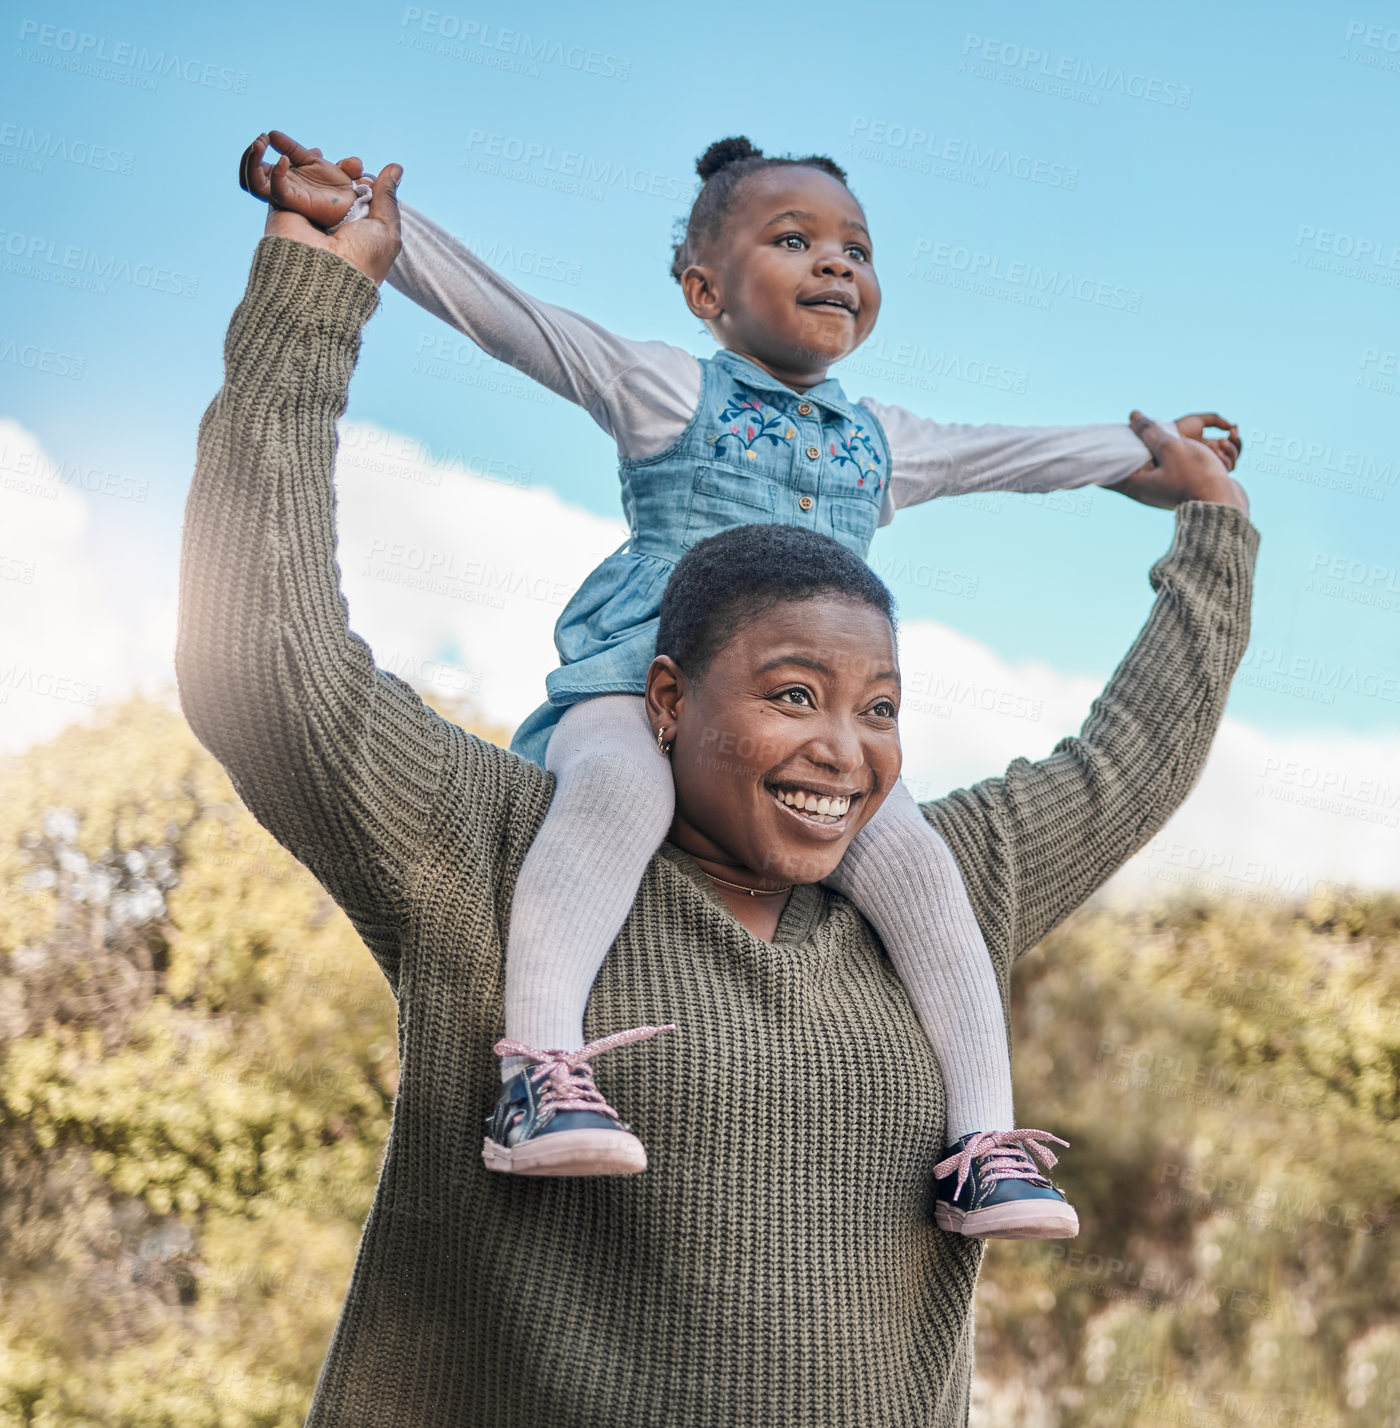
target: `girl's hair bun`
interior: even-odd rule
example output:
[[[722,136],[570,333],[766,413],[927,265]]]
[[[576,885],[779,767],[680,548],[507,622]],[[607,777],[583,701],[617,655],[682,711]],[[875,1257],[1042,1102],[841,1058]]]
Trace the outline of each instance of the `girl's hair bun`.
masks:
[[[747,137],[739,136],[723,139],[712,143],[697,161],[696,168],[702,181],[706,181],[716,173],[730,164],[747,158],[763,158],[762,151],[751,144]]]
[[[771,168],[790,166],[814,168],[847,185],[846,173],[829,157],[812,155],[804,157],[767,157],[744,136],[723,139],[711,144],[697,161],[696,168],[702,182],[692,203],[690,214],[684,221],[677,219],[670,272],[678,283],[687,267],[700,262],[702,253],[717,241],[738,192],[750,175],[767,172]]]

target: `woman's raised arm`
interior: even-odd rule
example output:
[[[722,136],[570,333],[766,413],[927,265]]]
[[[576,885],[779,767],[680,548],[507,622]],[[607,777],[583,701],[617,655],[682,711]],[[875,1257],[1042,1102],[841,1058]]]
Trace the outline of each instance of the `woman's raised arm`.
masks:
[[[392,182],[381,182],[377,215],[337,242],[293,214],[272,212],[225,342],[225,382],[201,421],[196,469],[187,502],[181,565],[177,670],[182,706],[195,733],[227,770],[250,811],[321,881],[350,915],[396,990],[404,892],[442,775],[446,727],[405,683],[375,667],[368,646],[350,631],[336,560],[332,477],[338,416],[343,412],[363,325],[377,306],[376,283],[391,266],[398,241]]]
[[[1248,518],[1243,492],[1206,447],[1165,437],[1133,414],[1159,465],[1131,495],[1176,510],[1176,533],[1170,548],[1149,573],[1157,598],[1150,617],[1076,736],[1064,739],[1042,762],[1016,761],[1003,774],[924,806],[925,812],[952,847],[983,929],[1013,958],[1027,950],[1084,901],[1163,826],[1197,781],[1222,715],[1233,675],[1248,643],[1252,577],[1258,537]]]

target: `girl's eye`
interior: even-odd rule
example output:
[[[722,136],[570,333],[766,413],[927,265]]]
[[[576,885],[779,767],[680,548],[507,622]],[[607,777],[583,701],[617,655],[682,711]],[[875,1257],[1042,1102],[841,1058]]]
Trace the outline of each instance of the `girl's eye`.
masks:
[[[789,233],[784,235],[778,240],[779,245],[789,246],[789,240],[794,240],[803,247],[807,246],[807,241],[801,234],[795,233]]]
[[[868,263],[869,257],[867,250],[858,244],[847,245],[847,251],[856,253],[861,260]]]

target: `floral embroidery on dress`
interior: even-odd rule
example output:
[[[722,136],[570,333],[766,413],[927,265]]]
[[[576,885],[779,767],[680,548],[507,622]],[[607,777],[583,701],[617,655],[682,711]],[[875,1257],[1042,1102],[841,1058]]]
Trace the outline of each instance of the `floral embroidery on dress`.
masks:
[[[756,460],[756,445],[767,438],[776,445],[789,444],[795,435],[795,430],[780,413],[765,414],[764,404],[759,400],[734,398],[717,414],[720,421],[729,424],[728,431],[710,435],[705,439],[720,450],[729,439],[737,441],[745,456],[751,460]]]
[[[884,476],[880,471],[883,461],[880,451],[863,426],[854,422],[849,431],[837,430],[837,438],[828,442],[828,449],[836,465],[852,464],[858,472],[856,486],[864,486],[868,477],[878,475],[877,490],[883,490]]]

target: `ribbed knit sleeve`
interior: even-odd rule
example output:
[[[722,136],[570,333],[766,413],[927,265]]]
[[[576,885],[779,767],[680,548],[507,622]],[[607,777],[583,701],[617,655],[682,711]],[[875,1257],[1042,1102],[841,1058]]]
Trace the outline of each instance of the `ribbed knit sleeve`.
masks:
[[[337,419],[343,411],[363,325],[378,306],[371,280],[333,254],[285,238],[266,237],[256,250],[246,293],[233,318],[225,342],[225,382],[203,417],[183,536],[176,666],[182,707],[196,735],[228,771],[240,796],[263,825],[313,872],[351,916],[396,991],[405,893],[443,767],[447,727],[404,682],[376,668],[367,645],[350,631],[335,555],[333,470]]]
[[[1014,959],[1040,940],[1154,835],[1184,800],[1200,774],[1223,713],[1231,681],[1248,642],[1252,575],[1259,536],[1242,511],[1218,503],[1188,502],[1177,509],[1173,544],[1149,574],[1158,598],[1144,627],[1093,707],[1078,736],[1063,739],[1043,762],[1015,761],[1004,774],[925,806],[924,811],[952,848],[989,943]]]

